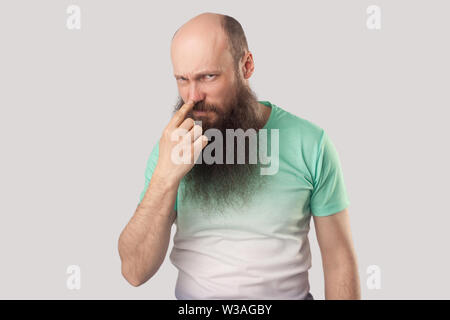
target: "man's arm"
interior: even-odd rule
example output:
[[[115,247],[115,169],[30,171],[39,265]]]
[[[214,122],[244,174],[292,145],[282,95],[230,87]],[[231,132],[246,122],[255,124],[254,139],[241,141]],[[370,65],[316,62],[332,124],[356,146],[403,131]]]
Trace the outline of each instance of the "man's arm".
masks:
[[[134,286],[138,286],[144,283],[155,274],[164,260],[167,250],[170,238],[171,227],[176,216],[174,205],[179,183],[169,183],[167,179],[160,177],[156,171],[152,178],[142,201],[138,206],[133,216],[121,234],[119,240],[119,253],[122,263],[122,274],[129,283]]]
[[[348,210],[345,209],[335,214],[327,216],[313,216],[316,233],[321,253],[324,273],[325,285],[325,299],[329,300],[332,299],[361,299],[360,285],[357,260],[352,239],[348,214]]]
[[[170,238],[171,227],[176,215],[174,208],[178,189],[181,180],[189,170],[191,170],[202,149],[207,145],[208,137],[202,135],[202,127],[195,124],[193,119],[186,117],[187,113],[194,105],[194,101],[188,101],[174,115],[168,125],[164,128],[163,133],[159,141],[158,160],[144,197],[129,222],[120,235],[118,243],[118,249],[122,264],[122,273],[129,283],[135,286],[141,285],[153,276],[159,268],[165,258]],[[173,162],[173,155],[179,155],[181,149],[184,157],[190,157],[190,161],[179,163]],[[177,140],[175,133],[179,133],[183,129]]]

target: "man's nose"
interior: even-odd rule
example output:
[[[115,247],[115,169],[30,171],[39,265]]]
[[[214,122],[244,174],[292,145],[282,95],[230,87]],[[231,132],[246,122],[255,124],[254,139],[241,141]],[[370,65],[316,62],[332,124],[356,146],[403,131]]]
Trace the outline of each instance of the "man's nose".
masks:
[[[187,100],[193,100],[195,103],[204,99],[204,95],[201,91],[200,87],[194,82],[193,81],[190,85],[189,90],[189,99]]]

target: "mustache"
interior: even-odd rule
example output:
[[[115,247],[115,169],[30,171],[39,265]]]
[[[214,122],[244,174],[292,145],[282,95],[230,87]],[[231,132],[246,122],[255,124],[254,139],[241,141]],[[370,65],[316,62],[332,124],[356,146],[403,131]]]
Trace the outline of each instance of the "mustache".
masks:
[[[206,104],[203,102],[197,102],[199,103],[195,104],[192,110],[195,111],[203,111],[218,112],[218,108],[216,106],[208,104]]]

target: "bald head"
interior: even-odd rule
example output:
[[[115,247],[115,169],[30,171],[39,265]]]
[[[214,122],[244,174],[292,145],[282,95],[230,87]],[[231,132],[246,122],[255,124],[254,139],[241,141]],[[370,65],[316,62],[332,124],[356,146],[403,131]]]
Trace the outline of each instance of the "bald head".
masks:
[[[194,31],[200,27],[212,28],[210,29],[205,29],[208,30],[217,32],[222,26],[223,20],[225,16],[221,14],[213,13],[206,12],[196,16],[188,21],[179,28],[177,30],[174,34],[172,40],[172,42],[179,31],[188,30]]]
[[[193,54],[200,53],[204,56],[199,58],[206,62],[214,59],[212,56],[228,55],[232,60],[234,68],[237,69],[240,60],[248,49],[247,41],[242,27],[238,21],[231,17],[226,15],[215,13],[205,12],[194,17],[181,26],[175,33],[172,39],[171,50],[172,63],[175,65],[187,54]],[[221,57],[222,59],[227,57]]]

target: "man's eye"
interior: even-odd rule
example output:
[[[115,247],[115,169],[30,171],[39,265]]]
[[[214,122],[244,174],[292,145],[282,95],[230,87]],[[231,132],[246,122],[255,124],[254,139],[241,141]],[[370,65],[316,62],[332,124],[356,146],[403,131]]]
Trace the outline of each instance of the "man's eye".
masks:
[[[211,79],[216,76],[213,74],[208,74],[210,75],[205,75],[205,78],[207,79]]]

